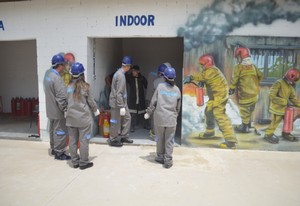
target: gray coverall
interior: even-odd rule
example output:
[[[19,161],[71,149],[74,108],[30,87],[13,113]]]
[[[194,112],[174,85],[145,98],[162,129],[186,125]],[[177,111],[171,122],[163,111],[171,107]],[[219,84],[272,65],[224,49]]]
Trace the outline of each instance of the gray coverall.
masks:
[[[68,127],[70,141],[69,139],[69,147],[72,161],[73,165],[86,166],[89,162],[89,141],[91,137],[91,129],[93,122],[93,116],[92,111],[94,114],[97,110],[97,105],[92,95],[89,90],[85,91],[82,89],[80,93],[80,99],[75,99],[73,95],[74,93],[75,84],[76,80],[73,80],[69,85],[67,89],[68,106],[66,118],[66,124]],[[79,139],[80,143],[80,157],[77,152],[78,148],[77,144]]]
[[[162,76],[158,76],[160,77],[156,77],[156,78],[153,82],[153,90],[152,95],[153,95],[159,84],[165,82],[165,78]],[[154,128],[152,129],[152,133],[155,137],[156,132],[155,129],[156,128],[155,126],[155,122],[153,117],[151,115],[150,119],[151,123],[151,128]]]
[[[129,132],[131,124],[131,118],[127,103],[127,97],[126,80],[124,71],[120,68],[114,75],[112,80],[111,91],[109,99],[109,105],[111,108],[110,130],[110,140],[113,141],[121,141],[121,138],[129,136]],[[125,108],[126,112],[125,116],[121,116],[120,114],[120,110],[121,108]]]
[[[158,159],[163,160],[165,164],[172,164],[173,140],[175,136],[177,121],[177,117],[179,113],[181,104],[181,93],[179,89],[176,85],[172,86],[166,82],[158,84],[157,88],[154,93],[149,106],[146,111],[150,116],[154,112],[155,131],[158,138],[157,147],[157,155]]]
[[[146,98],[145,96],[146,102],[146,106],[147,108],[150,104],[151,99],[154,92],[154,84],[152,84],[152,82],[155,83],[154,82],[157,77],[157,72],[155,71],[154,73],[153,71],[149,73],[147,79],[148,84],[146,92]],[[151,116],[150,119],[146,120],[147,124],[147,128],[153,130],[154,125],[153,120],[153,119]]]
[[[66,111],[67,107],[66,87],[64,82],[59,73],[55,69],[51,68],[46,73],[44,79],[44,89],[46,101],[46,113],[48,118],[50,122],[49,135],[50,133],[50,145],[51,149],[55,152],[58,157],[63,154],[66,146],[66,142],[67,132],[66,121],[64,117],[64,111]]]

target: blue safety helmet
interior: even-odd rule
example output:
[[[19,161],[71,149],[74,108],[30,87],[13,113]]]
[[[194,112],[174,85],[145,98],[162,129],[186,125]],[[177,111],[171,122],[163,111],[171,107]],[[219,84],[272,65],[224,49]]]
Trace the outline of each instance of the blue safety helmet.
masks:
[[[55,66],[61,64],[65,64],[65,61],[63,56],[59,54],[55,55],[52,57],[52,66]]]
[[[167,68],[167,64],[166,66],[164,63],[160,65],[157,69],[157,73],[159,73],[163,75],[166,68]]]
[[[167,67],[164,71],[164,77],[170,81],[174,81],[174,80],[176,77],[176,73],[175,69],[171,67]]]
[[[128,56],[124,56],[122,60],[122,65],[126,66],[127,65],[132,65],[133,62],[132,57]]]
[[[78,77],[82,74],[83,74],[85,70],[82,64],[78,62],[76,62],[72,64],[70,72],[71,73],[73,77]]]

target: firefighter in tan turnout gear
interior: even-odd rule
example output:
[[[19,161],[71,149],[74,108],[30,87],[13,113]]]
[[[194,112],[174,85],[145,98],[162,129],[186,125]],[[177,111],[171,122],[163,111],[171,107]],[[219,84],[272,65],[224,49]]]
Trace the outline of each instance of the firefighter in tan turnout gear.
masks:
[[[259,83],[263,78],[263,74],[253,63],[252,65],[249,48],[240,47],[235,50],[235,56],[239,64],[236,65],[233,72],[233,78],[232,76],[229,92],[229,96],[237,92],[240,113],[242,121],[242,124],[235,128],[236,131],[242,133],[248,133],[251,126],[251,116],[255,108],[255,105],[258,100],[259,94]]]
[[[131,124],[131,116],[128,108],[127,101],[128,96],[127,95],[126,82],[125,73],[131,69],[132,63],[132,58],[129,56],[124,56],[122,60],[122,65],[120,69],[115,73],[112,80],[111,91],[109,99],[109,105],[111,108],[110,131],[110,137],[108,141],[111,146],[117,146],[119,147],[123,145],[123,143],[133,143],[133,140],[129,139],[129,132]]]
[[[215,66],[213,57],[210,55],[204,55],[199,58],[199,64],[203,67],[201,72],[197,73],[196,75],[188,76],[184,81],[184,83],[188,83],[192,81],[202,84],[206,86],[207,93],[209,100],[205,109],[206,125],[206,131],[199,134],[200,139],[204,139],[211,138],[215,136],[215,120],[224,136],[225,142],[220,145],[221,148],[229,148],[233,149],[237,147],[236,146],[237,140],[230,120],[225,112],[225,107],[228,100],[228,90],[229,92],[228,84],[222,72]]]
[[[296,100],[295,83],[300,79],[300,75],[299,70],[292,68],[286,72],[285,76],[281,79],[276,81],[273,85],[270,90],[270,108],[269,110],[272,115],[272,119],[271,123],[265,132],[264,139],[269,142],[275,144],[279,143],[279,139],[274,133],[274,132],[285,115],[285,111],[288,105],[292,105],[300,108],[300,100]],[[289,133],[282,132],[282,137],[289,141],[296,141],[299,139]]]

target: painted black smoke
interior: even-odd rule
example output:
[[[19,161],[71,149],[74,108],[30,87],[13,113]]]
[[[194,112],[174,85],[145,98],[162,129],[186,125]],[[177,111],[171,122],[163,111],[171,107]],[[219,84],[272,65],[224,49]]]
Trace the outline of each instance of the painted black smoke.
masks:
[[[185,26],[178,29],[178,36],[184,37],[185,50],[188,51],[193,48],[197,48],[204,44],[208,44],[213,42],[217,39],[221,39],[233,30],[249,23],[256,25],[259,24],[272,24],[272,22],[278,19],[284,19],[291,22],[297,21],[300,17],[300,0],[215,0],[212,5],[202,9],[198,15],[191,15],[188,20]]]

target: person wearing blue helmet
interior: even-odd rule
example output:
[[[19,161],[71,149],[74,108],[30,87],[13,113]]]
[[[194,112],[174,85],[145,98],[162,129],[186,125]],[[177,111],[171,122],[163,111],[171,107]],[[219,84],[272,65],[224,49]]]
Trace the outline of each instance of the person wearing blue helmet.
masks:
[[[177,123],[177,118],[180,110],[181,104],[181,93],[179,89],[175,84],[176,73],[174,68],[168,66],[164,71],[164,76],[165,82],[159,84],[153,95],[151,100],[150,105],[146,110],[144,117],[145,119],[149,119],[150,115],[154,114],[155,129],[157,138],[156,152],[157,154],[155,161],[162,164],[166,168],[172,167],[173,163],[173,156],[172,158],[173,150],[173,146],[176,129]]]
[[[164,71],[167,67],[171,67],[171,64],[167,62],[166,62],[162,64],[157,68],[157,78],[154,80],[153,85],[153,93],[157,87],[159,83],[161,83],[165,81],[164,76]]]
[[[72,77],[67,89],[68,107],[66,115],[66,125],[68,126],[69,136],[69,146],[73,167],[76,168],[85,169],[93,166],[93,163],[89,161],[89,141],[91,137],[91,128],[93,123],[92,112],[95,116],[99,116],[99,111],[96,103],[91,93],[90,89],[90,85],[85,81],[84,72],[85,70],[82,64],[78,62],[73,63],[70,72]],[[78,139],[80,142],[80,155],[78,155]]]
[[[159,84],[165,82],[164,74],[164,70],[168,67],[171,67],[171,64],[167,62],[166,62],[159,65],[156,71],[156,78],[154,80],[152,85],[150,84],[149,88],[153,89],[152,90],[152,91],[150,90],[147,91],[147,98],[149,99],[149,103],[146,105],[149,106],[150,104],[150,102],[154,92]],[[154,123],[152,116],[149,120],[150,124],[150,130],[149,132],[151,138],[156,139]],[[151,91],[151,94],[149,94],[150,92]],[[150,82],[152,81],[147,81]]]
[[[67,129],[64,114],[67,108],[67,104],[66,85],[61,77],[60,73],[62,73],[65,67],[65,62],[63,56],[58,54],[53,56],[51,61],[52,67],[46,72],[43,83],[44,83],[44,89],[46,101],[46,114],[49,120],[50,124],[49,132],[51,153],[55,159],[62,160],[66,160],[71,159],[69,155],[65,154],[66,143],[67,139]]]
[[[129,139],[129,132],[131,124],[131,118],[127,103],[127,95],[126,82],[125,73],[129,71],[131,67],[133,62],[132,57],[128,56],[124,56],[122,60],[122,65],[120,69],[114,74],[112,81],[111,88],[111,92],[109,98],[109,105],[111,108],[110,131],[110,137],[108,141],[109,145],[118,147],[123,146],[123,143],[133,143],[133,140]]]

